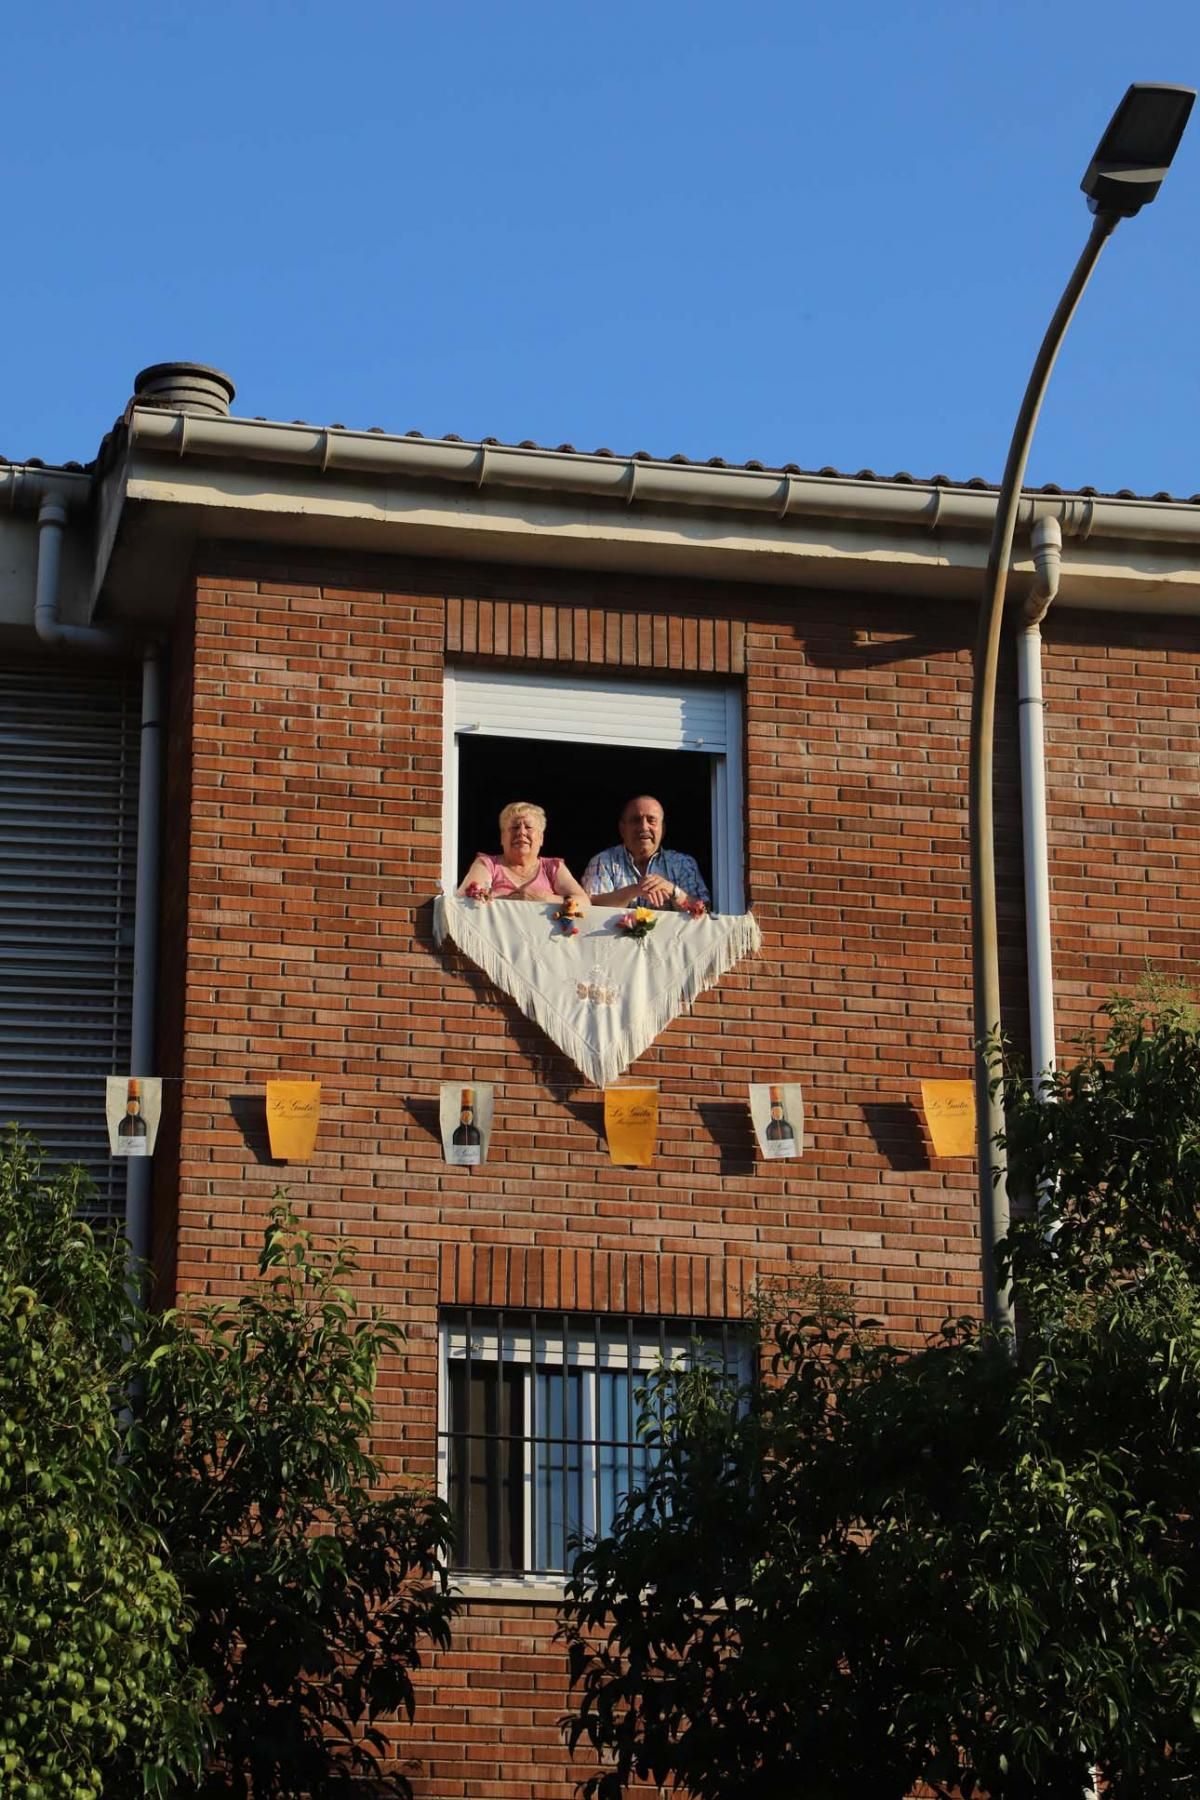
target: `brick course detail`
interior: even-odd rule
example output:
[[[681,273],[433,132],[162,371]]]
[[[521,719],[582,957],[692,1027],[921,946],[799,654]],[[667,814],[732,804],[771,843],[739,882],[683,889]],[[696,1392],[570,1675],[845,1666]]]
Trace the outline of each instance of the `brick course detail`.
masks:
[[[972,609],[895,598],[732,588],[672,584],[373,562],[291,566],[215,550],[201,571],[176,645],[170,755],[189,830],[168,862],[165,961],[182,1001],[168,1033],[175,1100],[159,1178],[162,1263],[183,1293],[225,1293],[250,1275],[277,1184],[318,1229],[347,1232],[361,1247],[363,1293],[407,1324],[408,1355],[380,1387],[381,1450],[392,1473],[431,1478],[435,1469],[437,1308],[441,1304],[742,1316],[755,1284],[818,1273],[853,1286],[866,1308],[909,1337],[977,1305],[979,1284],[973,1164],[933,1161],[918,1109],[921,1076],[968,1076],[971,1044],[966,788]],[[614,1170],[603,1146],[601,1097],[477,970],[433,948],[430,910],[441,867],[442,676],[448,656],[714,674],[742,683],[745,726],[747,888],[765,946],[672,1024],[635,1067],[660,1089],[659,1156],[650,1170]],[[1196,956],[1200,854],[1196,818],[1197,633],[1188,621],[1122,621],[1051,614],[1046,626],[1048,777],[1062,1048],[1150,958],[1175,967]],[[504,1794],[510,1800],[569,1800],[574,1780],[558,1738],[565,1677],[549,1608],[501,1598],[470,1601],[449,1654],[434,1659],[402,1745],[420,1800]],[[1000,912],[1007,1016],[1019,1043],[1025,1006],[1019,810],[1010,661],[998,741]],[[474,1077],[498,1084],[490,1162],[473,1172],[444,1164],[437,1128],[438,1082]],[[277,1074],[321,1079],[323,1120],[313,1161],[284,1168],[269,1161],[262,1084]],[[807,1151],[795,1163],[762,1163],[753,1152],[745,1087],[776,1075],[803,1084]]]
[[[740,675],[745,671],[745,622],[739,619],[685,616],[620,609],[450,596],[446,600],[445,650],[448,659],[514,662],[552,662],[634,670],[659,670]]]

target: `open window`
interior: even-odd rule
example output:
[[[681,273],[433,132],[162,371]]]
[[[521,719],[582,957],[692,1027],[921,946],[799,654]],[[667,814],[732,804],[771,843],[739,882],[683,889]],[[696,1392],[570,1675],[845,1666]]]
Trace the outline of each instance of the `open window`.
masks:
[[[497,817],[502,806],[515,799],[535,801],[548,813],[545,853],[562,856],[578,879],[591,856],[618,841],[617,817],[632,794],[651,793],[662,802],[666,819],[665,844],[694,856],[707,877],[718,912],[743,912],[743,823],[740,696],[736,687],[638,682],[628,680],[453,669],[445,677],[444,835],[443,881],[452,893],[477,850],[498,848]]]

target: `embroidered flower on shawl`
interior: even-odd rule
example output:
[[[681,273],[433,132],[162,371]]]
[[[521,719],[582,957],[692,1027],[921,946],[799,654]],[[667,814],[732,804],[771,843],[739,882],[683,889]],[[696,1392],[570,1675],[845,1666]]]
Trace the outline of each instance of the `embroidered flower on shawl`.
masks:
[[[586,1000],[595,1005],[610,1006],[619,1000],[622,990],[619,984],[615,984],[607,977],[602,965],[598,962],[591,964],[586,981],[578,982],[576,991],[580,1000]]]

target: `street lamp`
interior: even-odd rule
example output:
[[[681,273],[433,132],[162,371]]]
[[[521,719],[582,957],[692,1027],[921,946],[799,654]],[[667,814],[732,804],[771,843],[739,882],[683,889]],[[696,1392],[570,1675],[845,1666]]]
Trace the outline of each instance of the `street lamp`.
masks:
[[[996,679],[1006,586],[1023,480],[1034,430],[1053,365],[1077,305],[1103,247],[1121,218],[1132,216],[1155,197],[1177,149],[1195,97],[1194,89],[1162,84],[1132,84],[1127,91],[1101,139],[1081,184],[1094,218],[1090,235],[1050,322],[1031,373],[1013,433],[994,517],[975,651],[970,744],[970,806],[969,811],[977,1133],[984,1301],[987,1320],[999,1328],[1012,1329],[1011,1297],[998,1283],[995,1248],[1010,1227],[1006,1181],[994,1141],[1004,1128],[1002,1091],[989,1066],[989,1054],[999,1043],[1001,1024],[993,807],[993,748]]]

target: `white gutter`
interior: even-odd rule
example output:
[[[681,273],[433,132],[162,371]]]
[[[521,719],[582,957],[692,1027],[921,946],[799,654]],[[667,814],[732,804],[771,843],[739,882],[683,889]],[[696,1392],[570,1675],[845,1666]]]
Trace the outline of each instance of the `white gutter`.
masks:
[[[1034,526],[1033,543],[1036,575],[1017,637],[1019,727],[1031,1069],[1036,1093],[1042,1095],[1055,1064],[1056,1051],[1045,769],[1044,722],[1040,623],[1057,593],[1061,559],[1061,534],[1057,521],[1043,518]]]
[[[14,512],[35,510],[45,499],[55,500],[68,507],[85,507],[89,501],[92,491],[92,477],[84,471],[49,469],[22,464],[0,463],[0,509]]]
[[[549,490],[565,495],[605,497],[617,501],[760,512],[781,519],[815,516],[850,518],[917,528],[990,532],[996,504],[996,492],[928,484],[774,472],[472,443],[173,412],[133,406],[124,420],[131,445],[181,458],[193,456],[302,465],[326,472],[456,483],[478,489],[494,487]],[[1040,494],[1024,496],[1018,524],[1028,530],[1036,518],[1053,517],[1069,537],[1162,540],[1200,545],[1200,504]]]

